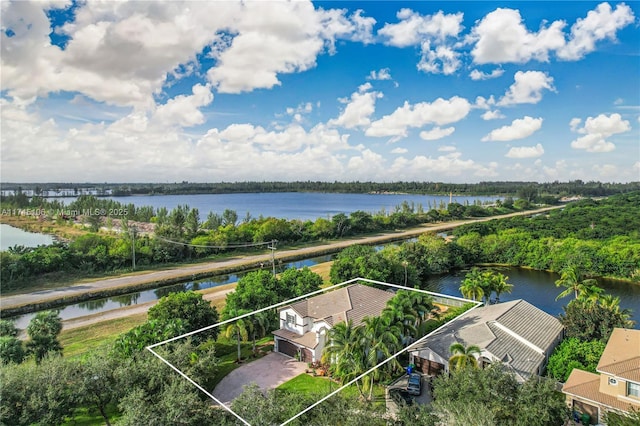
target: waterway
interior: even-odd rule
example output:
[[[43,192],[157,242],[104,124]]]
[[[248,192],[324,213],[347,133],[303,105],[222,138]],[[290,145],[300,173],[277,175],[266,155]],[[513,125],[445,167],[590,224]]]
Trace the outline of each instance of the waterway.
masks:
[[[222,275],[199,281],[192,281],[150,290],[74,304],[60,309],[59,313],[62,319],[66,320],[128,306],[154,301],[172,292],[212,288],[222,285],[235,282],[248,272],[234,274]],[[562,307],[569,302],[570,298],[554,300],[563,289],[556,287],[554,283],[559,278],[558,274],[512,267],[496,268],[508,277],[508,282],[514,285],[512,294],[501,294],[500,300],[504,302],[517,299],[523,299],[552,315],[556,316],[562,312]],[[636,328],[640,327],[640,286],[613,280],[600,279],[599,284],[608,293],[621,298],[621,308],[627,308],[633,311],[632,319],[636,321]],[[432,291],[448,295],[461,296],[459,287],[467,271],[463,270],[440,276],[433,276],[424,283],[423,288]],[[291,267],[310,266],[331,260],[331,256],[323,256],[293,263],[278,265],[278,271]],[[27,314],[15,318],[17,328],[24,328],[35,314]],[[270,269],[270,264],[264,267]]]
[[[48,245],[54,243],[54,237],[50,235],[28,232],[18,228],[5,224],[0,224],[0,250],[4,251],[13,246],[37,247],[39,245]]]

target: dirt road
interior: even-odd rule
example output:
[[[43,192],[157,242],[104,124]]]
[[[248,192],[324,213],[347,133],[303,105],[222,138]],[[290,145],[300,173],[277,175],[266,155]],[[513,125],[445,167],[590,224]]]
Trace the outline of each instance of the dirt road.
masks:
[[[0,310],[5,310],[17,308],[72,300],[77,301],[81,298],[89,299],[93,296],[109,297],[107,293],[125,292],[127,288],[148,284],[176,282],[178,280],[187,280],[203,276],[242,270],[252,265],[271,264],[271,253],[262,254],[192,265],[188,265],[165,270],[131,274],[88,282],[84,282],[58,288],[42,290],[22,294],[0,297]],[[377,244],[411,238],[427,232],[438,232],[452,229],[461,225],[521,215],[530,215],[564,207],[565,206],[553,206],[535,210],[485,218],[467,220],[420,227],[400,232],[351,239],[299,249],[278,251],[275,254],[275,260],[283,262],[335,252],[354,244]]]

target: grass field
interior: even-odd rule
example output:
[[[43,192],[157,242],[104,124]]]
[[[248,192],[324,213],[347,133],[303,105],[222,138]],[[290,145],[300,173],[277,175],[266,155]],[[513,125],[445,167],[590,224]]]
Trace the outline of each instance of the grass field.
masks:
[[[277,387],[277,390],[299,393],[318,395],[318,399],[323,397],[343,386],[339,383],[335,382],[327,377],[314,376],[306,374],[301,374]],[[355,383],[342,390],[340,394],[345,397],[359,398],[360,394]],[[385,389],[383,385],[375,384],[373,393],[374,401],[384,400],[385,396]]]
[[[59,340],[63,348],[63,355],[69,357],[78,356],[96,350],[107,347],[115,341],[120,334],[124,333],[141,324],[147,319],[147,314],[143,313],[125,317],[101,322],[85,326],[62,331],[59,336]]]

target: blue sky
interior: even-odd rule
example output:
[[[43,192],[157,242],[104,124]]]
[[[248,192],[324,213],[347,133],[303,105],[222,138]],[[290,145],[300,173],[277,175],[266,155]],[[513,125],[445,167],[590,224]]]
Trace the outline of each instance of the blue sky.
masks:
[[[342,2],[75,2],[52,0],[33,2],[1,2],[1,177],[2,181],[139,182],[278,180],[337,180],[478,182],[487,180],[534,181],[594,180],[615,182],[640,181],[640,2]]]

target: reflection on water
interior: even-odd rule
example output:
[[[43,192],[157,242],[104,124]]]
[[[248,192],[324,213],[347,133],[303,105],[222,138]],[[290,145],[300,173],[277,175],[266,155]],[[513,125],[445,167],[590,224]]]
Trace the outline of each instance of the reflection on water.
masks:
[[[549,272],[508,267],[492,268],[508,276],[508,282],[514,285],[513,289],[511,294],[501,294],[500,301],[508,301],[518,299],[523,299],[554,316],[563,312],[562,308],[572,299],[568,297],[559,300],[555,298],[564,290],[555,286],[555,281],[560,278],[558,274]],[[619,281],[600,279],[597,283],[608,293],[621,298],[620,306],[626,308],[633,310],[632,320],[636,321],[636,329],[640,324],[640,285],[636,285]],[[455,273],[431,278],[425,283],[427,290],[455,296],[461,296],[459,289],[461,282],[468,271],[464,270]]]
[[[157,300],[171,293],[192,290],[202,290],[236,282],[251,270],[234,274],[225,274],[197,281],[193,281],[161,287],[155,289],[143,291],[73,304],[57,310],[62,320],[67,320],[123,307],[146,303]],[[281,272],[290,267],[300,268],[330,261],[333,256],[327,255],[299,261],[277,265],[276,272]],[[32,313],[13,318],[18,328],[24,329],[36,314]],[[264,268],[271,270],[271,264],[265,264]]]
[[[59,310],[61,318],[65,320],[128,306],[154,301],[171,293],[192,290],[202,290],[236,282],[250,271],[240,273],[222,275],[198,281],[193,281],[162,287],[155,289],[101,299],[83,302],[67,306]],[[512,293],[500,295],[501,301],[523,299],[552,315],[560,315],[563,306],[570,302],[570,298],[554,300],[562,290],[554,285],[555,281],[560,278],[558,274],[548,272],[508,267],[492,268],[508,276],[508,282],[514,285]],[[640,327],[640,286],[613,280],[599,280],[599,284],[608,293],[621,298],[621,308],[630,308],[633,312],[632,319],[636,321],[636,328]],[[461,297],[459,287],[467,271],[463,270],[450,274],[431,277],[424,284],[424,288],[432,291]],[[328,255],[309,259],[277,265],[277,272],[293,267],[300,268],[330,261],[332,256]],[[30,320],[36,314],[29,314],[18,317],[16,324],[18,328],[25,328]],[[271,265],[265,264],[264,268],[270,269]]]
[[[11,247],[17,246],[32,247],[36,247],[40,245],[46,245],[53,244],[54,240],[53,236],[39,233],[28,232],[18,228],[5,224],[0,224],[0,250],[7,250]]]

